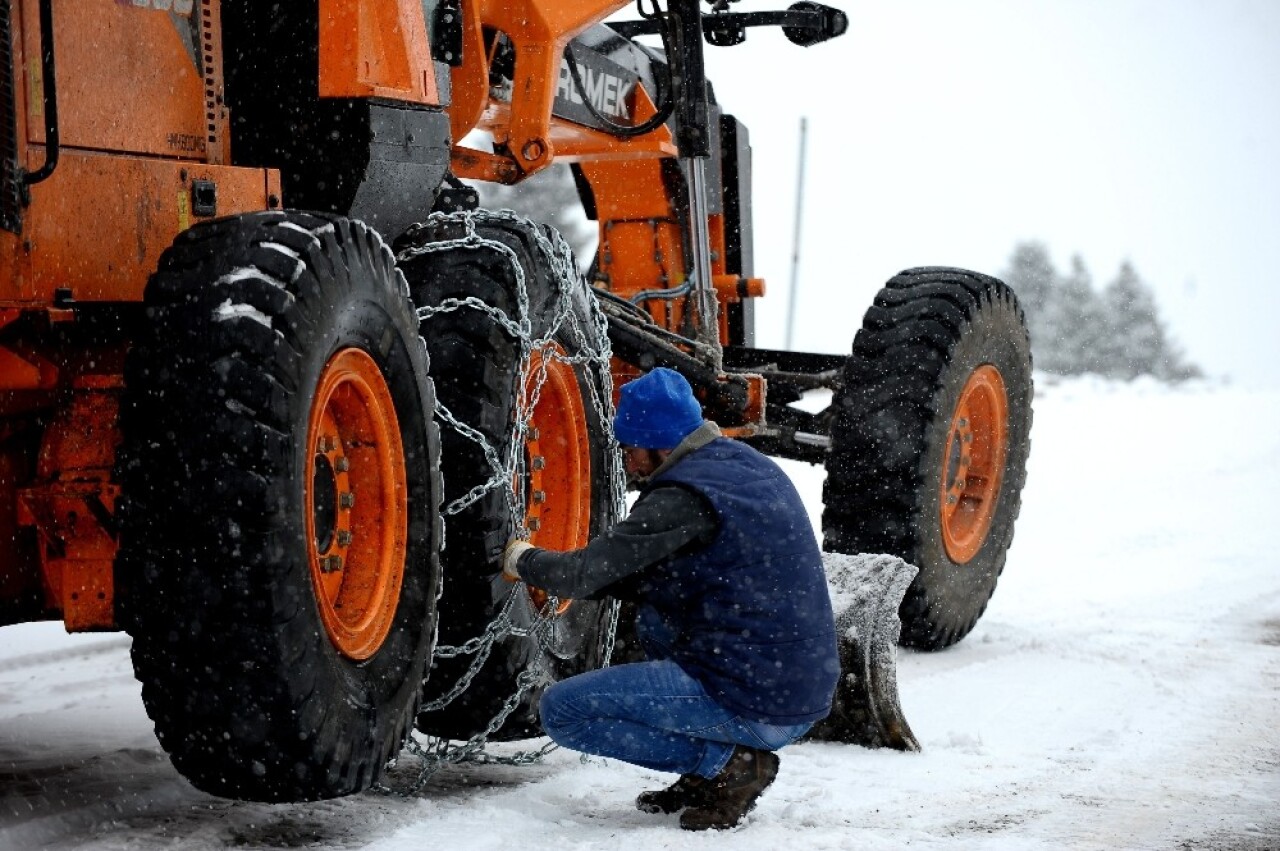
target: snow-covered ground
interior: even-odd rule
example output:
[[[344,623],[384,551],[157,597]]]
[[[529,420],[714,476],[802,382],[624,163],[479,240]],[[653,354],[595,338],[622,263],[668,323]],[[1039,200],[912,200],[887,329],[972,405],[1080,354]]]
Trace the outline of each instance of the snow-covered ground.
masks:
[[[110,634],[66,636],[56,624],[25,625],[0,629],[0,848],[156,848],[587,849],[720,848],[747,849],[1280,849],[1280,564],[1273,516],[1280,501],[1280,391],[1207,384],[1174,389],[1079,380],[1038,386],[1029,480],[1007,571],[985,618],[961,645],[939,654],[899,653],[902,704],[924,752],[902,755],[828,743],[796,745],[783,751],[782,773],[743,828],[724,834],[686,834],[673,817],[642,815],[631,804],[637,792],[670,778],[625,765],[559,751],[533,767],[473,766],[444,771],[413,799],[370,794],[315,805],[260,805],[215,799],[195,791],[170,766],[154,740],[128,660],[128,638]],[[821,471],[789,466],[816,515],[820,507]]]

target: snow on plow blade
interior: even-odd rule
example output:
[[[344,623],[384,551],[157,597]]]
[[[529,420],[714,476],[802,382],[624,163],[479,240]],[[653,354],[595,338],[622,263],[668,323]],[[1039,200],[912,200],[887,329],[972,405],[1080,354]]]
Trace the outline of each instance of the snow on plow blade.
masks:
[[[807,739],[919,752],[920,746],[903,715],[899,700],[896,676],[896,653],[901,624],[897,610],[918,569],[897,557],[886,555],[823,553],[823,559],[834,611],[841,669],[830,716],[814,725]]]

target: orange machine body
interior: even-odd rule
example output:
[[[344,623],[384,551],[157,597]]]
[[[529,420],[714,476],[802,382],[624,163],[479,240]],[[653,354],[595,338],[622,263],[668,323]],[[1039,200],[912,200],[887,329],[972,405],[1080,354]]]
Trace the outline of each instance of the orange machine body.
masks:
[[[111,480],[125,338],[117,333],[85,330],[76,313],[81,304],[138,303],[163,250],[205,210],[196,194],[212,186],[219,214],[266,208],[279,194],[278,176],[264,170],[229,166],[228,114],[222,99],[218,2],[174,2],[165,10],[104,0],[51,3],[56,80],[46,80],[39,2],[20,0],[10,5],[9,40],[12,53],[14,138],[20,173],[11,189],[19,196],[0,239],[0,510],[6,537],[0,558],[0,622],[60,616],[71,630],[113,627],[112,568],[116,547],[113,519],[116,490]],[[56,166],[46,180],[25,186],[20,175],[37,170],[51,155],[46,134],[49,87],[56,86],[58,146]]]
[[[244,0],[13,0],[0,42],[8,41],[10,117],[0,90],[0,133],[11,147],[0,203],[0,624],[58,617],[72,630],[113,628],[112,565],[116,549],[113,474],[124,357],[148,277],[176,236],[201,219],[285,206],[322,209],[307,192],[326,181],[290,174],[277,163],[309,158],[323,166],[350,147],[319,132],[291,149],[294,122],[314,108],[341,122],[360,104],[384,152],[413,159],[427,143],[441,147],[440,173],[513,184],[557,161],[576,164],[601,227],[596,284],[637,303],[669,331],[687,332],[683,302],[644,294],[681,288],[689,261],[673,135],[666,125],[630,139],[557,114],[556,99],[566,95],[565,47],[628,0],[310,0],[270,7]],[[735,250],[724,207],[708,217],[722,343],[731,341],[730,307],[763,291],[750,274],[749,251]],[[611,83],[605,97],[635,125],[659,110],[645,88]],[[223,40],[250,38],[265,70],[239,68],[239,99]],[[405,182],[393,168],[384,183],[326,208],[359,216],[362,200]],[[439,55],[440,28],[457,27],[460,56]],[[393,239],[404,221],[371,217],[365,219]],[[474,130],[489,135],[492,151],[463,144]],[[496,85],[500,49],[508,60],[505,85]],[[287,29],[266,33],[277,15],[291,16]],[[763,411],[763,386],[756,383],[754,409]],[[51,172],[36,182],[27,178],[56,160]],[[587,80],[594,93],[605,92],[603,77]],[[429,199],[439,184],[410,188]],[[421,129],[443,126],[426,144]],[[270,97],[295,98],[277,111]],[[277,71],[287,77],[276,89],[268,90]],[[56,63],[47,62],[46,27]]]
[[[114,628],[112,567],[117,546],[113,518],[117,490],[111,476],[118,436],[117,417],[129,323],[161,255],[177,235],[200,219],[267,209],[285,204],[277,169],[232,164],[231,117],[224,93],[221,0],[52,0],[50,8],[56,72],[46,80],[40,0],[14,0],[5,29],[10,54],[13,158],[6,228],[0,231],[0,624],[60,617],[69,630]],[[321,0],[321,93],[335,97],[392,99],[415,104],[439,104],[439,93],[420,1]],[[58,161],[47,179],[26,186],[22,175],[37,171],[50,155],[46,130],[51,86],[56,86]]]
[[[457,176],[507,183],[518,182],[555,161],[573,163],[589,191],[599,234],[594,284],[641,305],[660,326],[675,333],[690,334],[684,299],[662,296],[683,288],[690,263],[681,178],[675,165],[679,150],[668,124],[638,137],[620,137],[557,115],[553,103],[569,84],[563,56],[569,40],[592,23],[628,4],[616,0],[548,4],[532,0],[490,0],[476,4],[479,13],[466,19],[463,54],[467,61],[453,71],[451,123],[455,140],[464,140],[475,131],[482,131],[492,142],[494,153],[455,143],[451,162]],[[712,279],[718,303],[718,337],[722,346],[741,341],[741,328],[730,328],[746,302],[764,294],[764,281],[752,277],[749,227],[744,238],[740,218],[724,198],[708,215]],[[658,111],[645,89],[637,85],[626,95],[631,124],[643,123]],[[747,420],[762,421],[764,413],[764,382],[748,377],[752,399]],[[505,85],[495,86],[498,46],[507,42],[514,59]],[[745,161],[733,165],[749,182],[750,154],[743,129],[730,117],[721,117],[742,134],[742,145],[733,152]],[[615,360],[615,384],[619,385],[637,374],[634,368]],[[707,179],[720,190],[731,177],[714,172]],[[722,157],[710,160],[709,171],[720,168]]]

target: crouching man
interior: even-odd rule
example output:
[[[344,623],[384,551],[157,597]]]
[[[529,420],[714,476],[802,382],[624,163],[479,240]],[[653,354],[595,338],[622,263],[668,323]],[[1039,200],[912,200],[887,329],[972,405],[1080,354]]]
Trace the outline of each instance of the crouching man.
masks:
[[[637,635],[648,661],[595,670],[554,684],[544,694],[539,707],[544,731],[561,746],[681,775],[671,787],[640,794],[636,805],[645,812],[672,813],[681,810],[680,826],[691,831],[736,826],[778,774],[776,750],[798,739],[829,712],[839,668],[832,613],[819,552],[808,516],[793,485],[773,461],[749,447],[721,436],[716,424],[706,421],[687,381],[675,371],[659,368],[623,386],[614,426],[629,477],[641,485],[641,494],[627,518],[580,550],[560,554],[512,540],[504,555],[504,574],[563,598],[610,596],[637,603]]]

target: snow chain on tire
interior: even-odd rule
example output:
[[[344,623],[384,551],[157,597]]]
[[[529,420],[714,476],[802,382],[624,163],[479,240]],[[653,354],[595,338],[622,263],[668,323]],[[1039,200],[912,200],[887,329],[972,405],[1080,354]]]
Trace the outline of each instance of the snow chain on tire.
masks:
[[[410,739],[409,751],[422,762],[416,777],[393,791],[414,795],[441,767],[462,762],[533,763],[556,747],[552,744],[507,758],[485,753],[485,746],[538,688],[555,679],[559,660],[549,639],[562,615],[554,597],[532,608],[527,587],[489,578],[477,583],[477,571],[497,572],[503,543],[521,530],[514,525],[529,509],[529,494],[514,486],[529,474],[525,445],[531,434],[531,417],[548,382],[549,365],[564,364],[584,375],[589,417],[594,418],[604,469],[591,472],[606,479],[602,517],[591,516],[594,530],[621,516],[624,506],[624,478],[612,429],[612,385],[606,320],[561,236],[510,211],[437,214],[410,229],[398,243],[398,262],[409,279],[429,346],[442,347],[433,357],[439,370],[436,416],[444,431],[446,465],[467,452],[482,459],[483,471],[474,471],[470,487],[454,482],[446,469],[446,540],[442,630],[449,627],[449,594],[501,588],[497,611],[480,632],[462,643],[436,646],[437,660],[455,660],[450,684],[428,681],[428,701],[423,705],[418,726],[429,731],[437,722],[456,730],[456,721],[436,722],[483,677],[492,678],[484,668],[494,655],[508,652],[503,642],[521,638],[536,651],[523,662],[496,711],[464,740],[422,731]],[[509,435],[505,443],[472,424],[494,413],[480,397],[505,381],[515,387],[514,409],[509,420],[489,430]],[[619,607],[612,601],[602,608],[594,649],[583,651],[591,668],[610,663]],[[442,333],[440,327],[464,327],[483,352],[494,346],[514,346],[514,372],[486,359],[476,375],[476,355],[465,338]],[[507,521],[460,540],[459,517],[506,517]],[[468,280],[468,263],[492,264],[487,273],[508,281],[500,294],[482,289],[493,277]],[[550,281],[549,304],[533,298],[530,276],[542,274]],[[521,241],[533,248],[524,258],[512,245]],[[471,394],[449,382],[474,385]],[[455,361],[466,366],[449,372]]]

